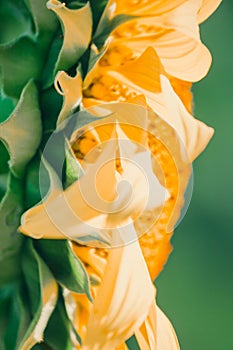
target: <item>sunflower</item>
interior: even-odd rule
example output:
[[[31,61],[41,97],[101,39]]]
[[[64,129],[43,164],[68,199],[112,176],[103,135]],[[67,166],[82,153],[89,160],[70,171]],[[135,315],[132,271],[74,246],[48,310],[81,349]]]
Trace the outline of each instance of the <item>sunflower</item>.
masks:
[[[1,347],[14,350],[45,349],[123,350],[133,348],[129,340],[133,337],[141,349],[179,349],[178,341],[172,325],[156,304],[156,289],[153,282],[163,268],[172,249],[170,240],[185,203],[184,195],[192,172],[192,162],[205,148],[213,135],[213,129],[192,116],[192,101],[191,84],[205,77],[211,65],[211,55],[200,39],[199,25],[212,14],[219,4],[219,0],[177,1],[115,0],[65,1],[53,0],[37,2],[10,0],[0,6],[4,29],[0,39],[1,103],[0,128],[0,199],[1,250],[0,297]]]

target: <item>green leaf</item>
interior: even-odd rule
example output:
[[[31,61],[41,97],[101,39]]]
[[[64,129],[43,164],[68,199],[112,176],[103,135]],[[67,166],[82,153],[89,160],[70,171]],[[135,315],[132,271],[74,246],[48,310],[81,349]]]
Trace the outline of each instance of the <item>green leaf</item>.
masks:
[[[57,280],[61,285],[74,292],[81,293],[85,293],[91,300],[89,281],[88,276],[84,267],[79,259],[74,254],[68,241],[66,240],[53,240],[41,239],[36,241],[35,242],[35,246],[38,252],[50,268]]]
[[[17,280],[20,275],[20,253],[22,245],[24,239],[23,235],[17,233],[17,229],[20,223],[20,217],[23,211],[23,183],[21,180],[17,179],[11,174],[9,177],[8,187],[7,192],[4,197],[0,205],[0,225],[1,229],[0,238],[0,287]]]
[[[23,1],[9,0],[7,1],[2,1],[0,4],[1,31],[0,34],[0,44],[2,44],[14,41],[20,37],[27,35],[32,35],[32,20],[30,14],[25,5]]]
[[[47,325],[49,319],[55,307],[58,296],[58,286],[50,271],[46,265],[36,252],[33,246],[32,239],[27,238],[25,249],[22,256],[22,263],[24,275],[28,289],[29,303],[33,318],[27,331],[23,339],[18,348],[18,350],[27,350],[32,348],[36,343],[40,343],[43,339],[44,331]]]
[[[40,142],[42,130],[40,115],[40,110],[38,102],[38,94],[37,89],[33,81],[30,81],[23,90],[19,101],[15,109],[8,119],[0,124],[0,137],[8,149],[10,156],[10,167],[15,176],[21,177],[26,165],[35,153]]]
[[[0,45],[0,66],[2,85],[3,90],[6,95],[18,99],[24,86],[27,84],[30,79],[39,79],[41,75],[42,68],[44,64],[44,60],[45,52],[41,51],[40,48],[34,40],[30,38],[26,37],[22,37],[14,43],[10,43],[5,45]]]
[[[53,79],[58,70],[66,70],[70,68],[77,63],[80,58],[88,48],[91,39],[92,29],[92,15],[89,3],[79,9],[70,9],[63,4],[57,0],[51,0],[47,3],[47,7],[56,13],[61,23],[64,38],[63,39],[63,43],[53,71]]]

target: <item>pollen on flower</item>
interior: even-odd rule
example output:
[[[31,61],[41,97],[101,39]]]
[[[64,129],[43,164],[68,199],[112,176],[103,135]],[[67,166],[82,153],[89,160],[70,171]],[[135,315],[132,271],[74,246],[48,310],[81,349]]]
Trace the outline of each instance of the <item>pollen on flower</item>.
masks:
[[[138,93],[124,84],[121,83],[115,79],[110,76],[104,75],[104,74],[97,77],[96,78],[93,82],[84,92],[84,97],[97,99],[106,101],[107,102],[113,101],[116,102],[123,102],[138,95]]]
[[[162,33],[162,29],[155,25],[145,23],[135,22],[131,23],[131,22],[122,25],[114,31],[113,35],[117,38],[132,38],[136,36],[144,36],[150,34],[154,34],[159,35]]]
[[[111,45],[107,51],[101,59],[99,63],[100,66],[119,66],[133,59],[134,57],[134,55],[131,49],[124,45]]]

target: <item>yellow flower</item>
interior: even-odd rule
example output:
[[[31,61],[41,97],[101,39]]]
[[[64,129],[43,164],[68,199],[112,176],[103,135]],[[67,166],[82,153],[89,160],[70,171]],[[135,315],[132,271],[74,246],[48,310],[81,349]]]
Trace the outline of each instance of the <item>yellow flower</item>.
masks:
[[[60,188],[54,188],[43,203],[27,212],[23,217],[21,231],[35,238],[67,238],[71,240],[74,251],[84,264],[91,280],[95,282],[91,288],[94,299],[93,306],[85,295],[70,294],[70,298],[75,300],[76,308],[73,317],[76,329],[84,341],[82,346],[77,344],[77,349],[92,350],[126,349],[125,341],[134,334],[142,350],[157,349],[179,349],[178,341],[171,325],[155,303],[155,290],[151,282],[161,270],[171,250],[170,239],[184,201],[184,194],[191,171],[190,164],[205,148],[213,134],[213,130],[189,114],[192,108],[191,82],[201,79],[207,72],[211,63],[211,55],[200,39],[198,23],[208,17],[221,1],[147,1],[133,0],[129,1],[110,1],[106,13],[113,17],[122,13],[135,17],[115,29],[102,52],[102,56],[88,73],[83,83],[79,70],[74,78],[62,71],[57,74],[55,84],[58,92],[64,95],[63,106],[58,119],[58,125],[81,104],[99,115],[102,110],[111,110],[111,103],[98,108],[98,104],[116,101],[130,103],[128,108],[125,103],[105,125],[97,122],[78,130],[78,139],[73,135],[73,151],[84,170],[84,175],[64,191]],[[130,120],[131,110],[139,111],[140,104],[147,109],[141,108],[148,116],[148,126],[142,113]],[[80,245],[84,236],[93,241],[100,240],[99,246],[91,247]],[[115,248],[109,250],[100,242]],[[156,161],[151,163],[151,154]],[[99,53],[93,44],[92,49]],[[67,305],[71,302],[66,298]]]
[[[93,123],[94,127],[85,127],[94,135],[106,140],[103,150],[98,158],[90,152],[82,161],[85,174],[75,183],[62,193],[57,188],[53,191],[43,204],[29,210],[22,219],[21,231],[35,238],[62,238],[67,237],[73,240],[78,240],[84,234],[92,233],[94,227],[99,233],[100,237],[107,241],[113,248],[106,254],[105,250],[79,246],[74,243],[74,250],[84,263],[89,265],[88,272],[100,285],[91,288],[95,298],[93,307],[84,295],[73,295],[76,301],[77,313],[76,327],[84,340],[84,345],[80,348],[88,350],[120,349],[128,338],[135,333],[141,348],[146,350],[153,344],[159,349],[160,340],[172,339],[171,349],[179,349],[175,334],[168,320],[161,313],[154,302],[155,292],[138,240],[138,234],[134,227],[134,222],[143,211],[161,207],[162,203],[169,200],[169,193],[159,182],[153,171],[147,143],[147,132],[145,132],[147,110],[136,105],[123,106],[120,104],[114,116],[107,119],[107,124]],[[127,187],[118,188],[119,194],[116,199],[116,186],[123,180],[129,181],[133,190],[132,195]],[[105,202],[100,201],[93,192],[94,187],[98,193]],[[66,207],[64,197],[72,209],[72,214]],[[161,331],[159,324],[160,318],[165,325]]]

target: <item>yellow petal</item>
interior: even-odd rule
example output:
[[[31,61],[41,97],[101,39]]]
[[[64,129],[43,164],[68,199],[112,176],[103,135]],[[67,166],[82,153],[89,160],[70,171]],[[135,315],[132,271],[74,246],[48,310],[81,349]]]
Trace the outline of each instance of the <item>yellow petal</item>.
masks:
[[[170,322],[163,312],[157,307],[156,311],[157,321],[156,319],[157,325],[157,350],[178,350],[180,349],[176,334]]]
[[[83,246],[73,243],[72,246],[73,250],[77,257],[81,260],[85,267],[90,278],[94,276],[100,284],[97,285],[91,285],[91,292],[94,299],[96,297],[97,291],[102,280],[107,261],[108,249],[95,248],[91,247]],[[91,310],[93,305],[85,294],[82,295],[75,293],[70,294],[71,300],[67,300],[68,306],[73,305],[72,309],[73,319],[73,323],[78,333],[83,340],[85,338],[87,325]]]
[[[47,171],[49,176],[50,184],[49,190],[45,197],[44,197],[42,201],[35,206],[24,213],[21,218],[21,225],[18,230],[27,235],[31,236],[35,238],[43,238],[41,237],[52,238],[63,239],[66,237],[60,232],[54,235],[50,232],[49,237],[45,237],[48,234],[47,229],[49,229],[49,226],[40,232],[36,228],[36,234],[34,231],[37,226],[39,221],[37,222],[36,218],[41,216],[41,214],[44,210],[43,202],[46,202],[48,204],[53,202],[62,192],[62,185],[55,171],[46,160],[46,159],[42,157],[42,161],[44,166]],[[51,223],[48,217],[49,225],[52,225],[52,221]]]
[[[202,0],[202,4],[200,9],[198,13],[198,22],[201,23],[205,21],[209,16],[211,16],[214,11],[215,11],[222,1],[223,0]]]
[[[202,122],[196,119],[189,114],[178,97],[174,92],[167,78],[162,76],[161,81],[163,92],[164,100],[167,107],[168,113],[165,119],[174,127],[182,141],[186,151],[191,161],[193,161],[205,148],[209,142],[213,135],[214,131],[213,129]]]
[[[155,47],[167,72],[171,75],[183,80],[195,82],[203,78],[207,73],[210,67],[212,59],[208,49],[201,43],[200,38],[198,25],[196,17],[200,7],[200,0],[195,1],[187,1],[173,11],[171,15],[170,14],[165,17],[166,26],[172,28],[172,31],[168,30],[156,41]]]
[[[178,350],[180,349],[178,341],[174,330],[169,320],[160,309],[159,307],[153,304],[147,317],[143,324],[135,333],[138,342],[141,350]]]
[[[160,79],[160,74],[164,71],[158,56],[155,51],[152,47],[148,47],[138,59],[128,63],[120,67],[114,71],[110,69],[106,73],[114,77],[117,77],[119,73],[129,80],[136,83],[135,84],[139,87],[145,90],[152,92],[161,92]],[[120,76],[120,81],[122,81]]]
[[[60,94],[64,96],[63,105],[57,120],[57,125],[64,121],[68,116],[72,114],[73,111],[77,108],[80,103],[82,99],[82,81],[81,76],[79,72],[78,71],[75,77],[73,77],[69,76],[66,72],[62,71],[59,71],[56,76],[55,81],[55,85],[56,89]]]
[[[185,0],[172,0],[174,1],[166,0],[151,0],[144,2],[146,1],[122,0],[113,0],[109,3],[114,3],[116,4],[116,8],[115,12],[116,14],[123,13],[127,13],[125,14],[144,16],[153,14],[160,15],[170,11],[177,7],[181,4],[185,2]]]
[[[148,315],[144,322],[140,327],[137,331],[136,329],[135,335],[136,337],[141,350],[149,350],[153,349],[156,350],[156,339],[158,335],[157,336],[156,327],[156,307],[155,303],[153,303],[150,308]]]
[[[143,322],[148,314],[150,307],[154,301],[154,289],[149,276],[148,271],[137,240],[134,243],[110,250],[105,273],[96,298],[93,307],[88,325],[86,338],[83,348],[85,350],[105,350],[114,349],[128,339]],[[114,234],[118,235],[121,233],[115,232]]]

